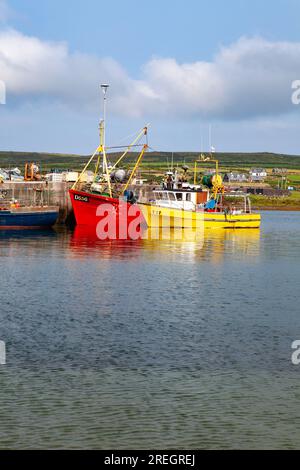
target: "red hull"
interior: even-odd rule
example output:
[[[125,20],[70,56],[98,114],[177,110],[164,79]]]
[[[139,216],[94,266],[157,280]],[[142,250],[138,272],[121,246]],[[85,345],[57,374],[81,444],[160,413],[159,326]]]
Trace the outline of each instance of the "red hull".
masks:
[[[130,204],[122,200],[71,189],[69,192],[77,225],[84,226],[94,229],[97,233],[98,237],[108,238],[130,238],[130,232],[137,232],[132,238],[139,238],[142,226],[147,224],[137,204]],[[114,221],[116,222],[116,230],[113,226]],[[105,237],[105,233],[109,235]],[[109,220],[108,224],[105,223]]]

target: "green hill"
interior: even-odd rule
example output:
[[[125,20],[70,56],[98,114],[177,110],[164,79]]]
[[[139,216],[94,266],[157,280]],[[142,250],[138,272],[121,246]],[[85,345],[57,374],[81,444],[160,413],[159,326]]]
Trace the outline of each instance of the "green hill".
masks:
[[[52,168],[79,169],[88,161],[89,156],[85,155],[64,154],[29,152],[20,152],[0,151],[0,166],[5,168],[17,166],[22,169],[26,161],[33,161],[40,164],[42,171],[47,171]],[[229,169],[238,169],[256,167],[275,168],[300,169],[300,156],[294,155],[287,155],[263,152],[261,153],[217,153],[213,156],[220,161],[220,165]],[[171,165],[172,157],[172,153],[168,152],[149,152],[145,154],[142,164],[143,168],[156,169],[165,169]],[[173,160],[175,165],[185,163],[192,167],[195,160],[199,158],[199,153],[193,152],[177,152],[173,154]],[[127,162],[131,162],[136,159],[136,154],[132,152],[127,159]],[[115,161],[119,154],[110,154],[110,160]],[[204,166],[207,167],[214,165],[206,161]]]

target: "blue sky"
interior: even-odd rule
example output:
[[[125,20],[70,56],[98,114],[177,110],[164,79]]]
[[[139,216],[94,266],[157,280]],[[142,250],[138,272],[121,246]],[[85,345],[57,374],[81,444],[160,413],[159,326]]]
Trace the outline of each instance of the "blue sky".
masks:
[[[200,59],[209,60],[217,51],[220,45],[232,43],[242,36],[260,35],[271,40],[300,40],[299,22],[300,2],[296,0],[185,0],[154,0],[143,2],[139,0],[41,0],[11,0],[10,4],[15,10],[16,14],[12,24],[25,33],[47,40],[67,41],[71,49],[100,55],[113,57],[130,71],[138,73],[140,66],[152,56],[174,57],[180,62],[192,62]]]
[[[300,2],[296,0],[235,0],[185,1],[171,0],[144,2],[133,0],[84,0],[8,0],[0,0],[0,79],[5,82],[7,90],[6,106],[0,104],[0,148],[10,150],[27,150],[90,153],[97,144],[97,128],[100,112],[97,85],[105,80],[110,82],[108,133],[109,142],[115,143],[151,121],[150,141],[153,148],[164,150],[200,150],[202,139],[204,148],[208,148],[208,125],[212,125],[214,146],[221,151],[273,151],[300,154],[299,134],[300,108],[291,104],[291,82],[300,78]]]

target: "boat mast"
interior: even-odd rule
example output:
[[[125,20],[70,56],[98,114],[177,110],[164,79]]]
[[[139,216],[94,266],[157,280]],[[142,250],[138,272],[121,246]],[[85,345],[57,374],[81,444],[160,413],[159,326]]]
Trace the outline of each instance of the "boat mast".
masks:
[[[99,130],[100,128],[100,147],[102,150],[102,152],[105,148],[106,144],[106,111],[107,93],[109,86],[108,84],[101,84],[101,87],[103,95],[103,117],[100,121]],[[105,168],[104,159],[103,157],[103,173],[105,172]]]
[[[103,94],[103,119],[102,117],[99,124],[100,144],[95,151],[79,175],[72,187],[72,189],[76,189],[77,185],[81,181],[82,177],[96,156],[98,155],[98,159],[95,167],[94,176],[94,183],[98,175],[98,171],[100,166],[101,154],[103,158],[102,166],[103,172],[103,178],[105,174],[110,196],[112,198],[112,188],[110,176],[112,172],[134,146],[139,146],[137,144],[141,137],[148,135],[148,128],[149,124],[142,129],[134,140],[130,145],[126,146],[126,150],[124,152],[114,165],[109,170],[106,152],[106,107],[106,96],[109,85],[103,83],[101,87]],[[124,192],[128,187],[137,169],[144,154],[148,148],[148,142],[141,147],[143,147],[133,170],[124,189]],[[116,147],[109,147],[109,149],[116,148],[125,148],[121,146]]]
[[[102,168],[103,174],[106,174],[110,197],[112,197],[112,194],[110,178],[108,167],[106,152],[106,103],[107,99],[106,97],[109,86],[108,84],[101,84],[101,88],[103,93],[103,119],[101,119],[99,127],[100,131],[100,147],[99,149],[103,156],[102,163]],[[99,165],[99,161],[98,159],[97,170],[98,172]],[[100,156],[99,154],[99,158],[100,160]]]

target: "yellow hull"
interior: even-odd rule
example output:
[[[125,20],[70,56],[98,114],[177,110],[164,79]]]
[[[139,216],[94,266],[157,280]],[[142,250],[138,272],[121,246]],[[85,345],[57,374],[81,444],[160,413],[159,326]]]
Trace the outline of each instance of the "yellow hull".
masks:
[[[234,215],[215,212],[197,212],[168,208],[151,204],[139,204],[141,210],[149,228],[153,227],[157,227],[161,228],[165,227],[176,228],[214,228],[260,228],[261,217],[259,213],[241,214]]]

